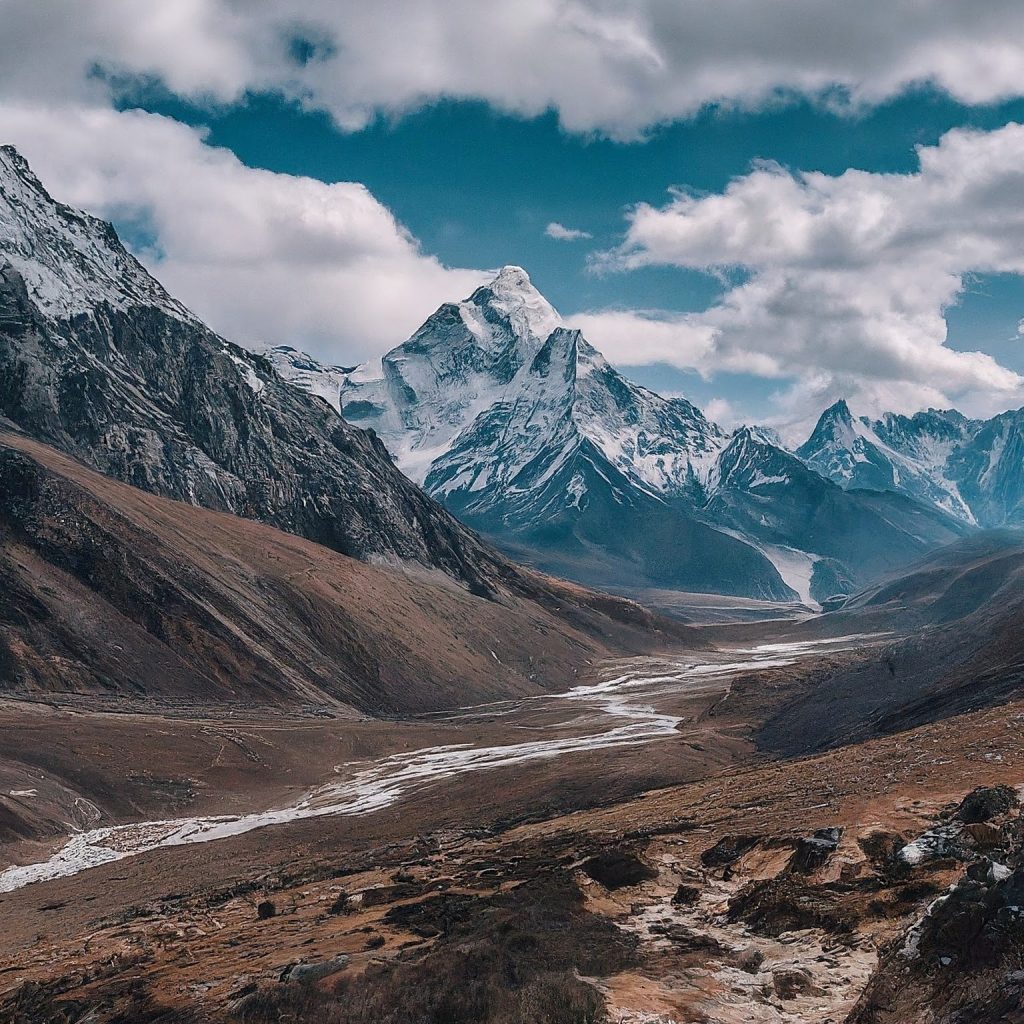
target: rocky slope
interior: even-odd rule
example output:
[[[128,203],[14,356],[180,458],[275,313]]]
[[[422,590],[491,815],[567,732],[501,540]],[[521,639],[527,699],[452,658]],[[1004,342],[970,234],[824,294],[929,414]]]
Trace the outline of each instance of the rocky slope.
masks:
[[[87,695],[119,710],[243,708],[261,706],[315,709],[338,715],[410,713],[565,687],[588,663],[612,650],[640,650],[688,638],[686,627],[655,619],[635,605],[524,573],[490,600],[472,595],[442,573],[419,568],[368,565],[260,524],[157,497],[107,478],[26,437],[0,431],[0,694],[37,700]]]
[[[969,525],[990,528],[1008,525],[1024,526],[1024,409],[1003,413],[987,421],[970,420],[954,410],[928,410],[909,417],[888,413],[878,420],[853,416],[846,402],[841,400],[823,413],[809,439],[796,452],[810,467],[845,488],[867,488],[898,492],[931,505]]]
[[[805,759],[729,763],[680,784],[608,797],[609,779],[576,765],[578,784],[567,794],[565,764],[531,795],[522,770],[468,786],[449,779],[395,810],[364,819],[320,820],[149,855],[2,895],[7,942],[0,956],[0,1018],[21,1024],[82,1019],[187,1024],[242,1021],[356,1024],[442,1022],[682,1024],[695,1021],[777,1024],[947,1024],[1020,1019],[1020,814],[1016,799],[1019,701],[1011,711],[972,715]],[[649,747],[620,770],[642,780],[657,752]],[[726,700],[708,717],[735,729],[744,717]],[[773,678],[759,674],[746,689],[764,696]],[[664,743],[676,758],[685,747],[681,737]]]
[[[174,300],[122,246],[110,225],[54,202],[14,149],[0,148],[0,416],[103,472],[157,494],[262,521],[356,557],[414,563],[440,569],[478,593],[493,593],[498,579],[515,571],[397,471],[383,446],[374,436],[350,426],[326,403],[282,382],[267,360],[219,338]]]
[[[776,600],[799,598],[807,603],[854,590],[880,571],[905,564],[959,534],[957,520],[894,495],[847,491],[809,471],[763,431],[744,430],[730,436],[683,398],[666,399],[623,378],[577,331],[569,330],[519,267],[507,267],[464,302],[444,305],[406,342],[385,355],[380,367],[332,368],[285,347],[266,353],[286,379],[335,403],[351,420],[375,429],[406,473],[463,519],[521,557],[552,571],[604,586],[700,590]]]

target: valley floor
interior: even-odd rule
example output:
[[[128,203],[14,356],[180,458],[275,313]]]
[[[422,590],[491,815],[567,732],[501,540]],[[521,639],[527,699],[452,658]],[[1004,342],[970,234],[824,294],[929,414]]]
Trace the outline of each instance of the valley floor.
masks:
[[[1019,756],[1024,710],[1013,704],[805,758],[773,762],[755,749],[754,730],[772,709],[816,672],[873,655],[881,637],[843,637],[802,641],[778,634],[740,647],[611,663],[567,693],[491,704],[395,723],[269,718],[254,710],[228,721],[9,704],[0,710],[6,736],[2,804],[12,822],[36,827],[32,840],[8,833],[0,889],[5,944],[0,959],[0,1020],[178,1021],[597,1020],[603,1005],[614,1021],[840,1021],[862,1011],[889,953],[963,869],[948,857],[897,870],[892,856],[974,786],[1024,783]],[[77,776],[71,793],[68,770],[32,762],[59,735]],[[857,1020],[912,1020],[879,1012]]]

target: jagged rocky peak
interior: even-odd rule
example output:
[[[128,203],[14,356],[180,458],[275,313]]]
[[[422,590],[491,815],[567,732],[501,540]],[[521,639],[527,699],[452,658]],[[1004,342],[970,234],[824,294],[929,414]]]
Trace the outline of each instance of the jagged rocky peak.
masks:
[[[846,398],[841,398],[836,401],[823,412],[821,418],[827,421],[842,422],[846,423],[851,422],[853,418]]]
[[[498,408],[529,402],[539,407],[529,415],[534,423],[570,415],[576,431],[587,439],[621,472],[646,490],[696,497],[728,437],[684,398],[665,399],[622,377],[578,331],[569,328],[520,267],[509,265],[464,301],[443,304],[407,341],[388,352],[380,364],[363,366],[339,375],[333,366],[311,370],[308,361],[280,351],[270,355],[285,378],[329,400],[339,386],[343,414],[352,422],[375,429],[406,474],[416,481],[466,479],[463,473],[438,472],[450,453],[457,452],[460,466],[471,456],[466,447],[494,434],[495,424],[506,417]],[[524,444],[503,444],[500,457],[518,463],[525,457]],[[474,474],[474,480],[504,478],[495,465],[494,472]],[[490,450],[480,461],[500,458]],[[483,415],[487,423],[473,425]]]
[[[514,336],[522,341],[531,340],[543,342],[554,329],[562,324],[561,318],[555,309],[534,286],[525,270],[515,265],[507,265],[502,268],[490,283],[477,289],[466,304],[501,315],[507,320]]]
[[[800,463],[771,439],[771,435],[756,426],[742,425],[733,432],[716,465],[709,487],[713,490],[728,486],[755,489],[771,484],[785,484],[790,482],[794,463],[799,467]]]
[[[856,465],[872,461],[864,455],[872,439],[868,420],[863,417],[856,419],[853,415],[846,399],[841,398],[822,412],[808,440],[797,450],[797,454],[815,470],[839,483],[851,481],[858,471]]]
[[[758,443],[776,448],[788,452],[789,448],[777,430],[768,426],[756,424],[742,424],[733,431],[733,436],[744,431],[748,437]]]
[[[982,444],[983,452],[969,467],[963,453],[975,449],[986,425],[969,419],[956,411],[931,409],[908,416],[888,412],[876,420],[852,416],[844,400],[824,411],[810,437],[796,453],[812,469],[843,487],[895,491],[935,507],[968,525],[1001,525],[1001,514],[988,508],[988,499],[980,477],[988,468],[989,458],[998,455],[993,444]]]
[[[422,484],[434,463],[481,411],[507,398],[507,394],[527,373],[553,331],[562,326],[561,317],[539,292],[521,267],[506,266],[465,300],[442,304],[407,341],[388,352],[379,364],[366,364],[345,375],[340,387],[343,412],[350,421],[376,430],[407,475]]]
[[[442,361],[444,368],[468,372],[487,373],[499,382],[507,382],[540,348],[553,329],[562,325],[561,317],[533,285],[523,268],[507,265],[487,284],[476,289],[468,299],[455,303],[445,303],[403,344],[394,349],[384,357],[384,373],[401,375],[401,367],[417,357],[429,354]]]
[[[124,247],[109,223],[74,209],[53,199],[18,151],[10,145],[0,147],[0,265],[7,264],[23,279],[26,290],[41,313],[53,319],[64,319],[93,310],[104,303],[121,310],[134,306],[151,306],[185,321],[197,322],[186,307],[171,297]]]
[[[854,419],[846,399],[842,397],[822,412],[807,444],[819,443],[841,439],[847,442],[852,441],[855,435]]]

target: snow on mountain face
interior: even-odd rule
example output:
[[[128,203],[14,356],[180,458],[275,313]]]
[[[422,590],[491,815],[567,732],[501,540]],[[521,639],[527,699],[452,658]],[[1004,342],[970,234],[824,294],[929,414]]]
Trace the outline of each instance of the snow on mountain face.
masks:
[[[467,302],[442,306],[409,341],[385,356],[380,373],[367,366],[343,375],[342,400],[344,416],[379,431],[406,472],[422,476],[426,489],[472,526],[487,532],[542,569],[595,585],[676,586],[782,600],[794,597],[767,559],[747,544],[698,521],[692,513],[693,502],[677,496],[698,491],[715,456],[728,439],[685,400],[667,401],[623,379],[578,332],[565,328],[518,268],[506,268],[490,286],[480,289]],[[336,369],[321,366],[311,376],[306,357],[279,350],[270,354],[285,376],[311,390],[331,390]]]
[[[185,306],[173,299],[124,248],[110,224],[54,201],[14,147],[4,146],[0,148],[0,251],[5,259],[20,274],[37,306],[47,317],[62,319],[89,312],[104,302],[119,310],[135,305],[154,307],[182,320],[197,322]]]
[[[945,472],[956,480],[960,491],[982,526],[1024,526],[1024,409],[1004,413],[977,425],[969,439],[952,451],[944,468]]]
[[[931,505],[971,526],[993,527],[1015,522],[1022,516],[1024,497],[1024,411],[1005,413],[986,422],[970,420],[955,411],[928,410],[909,417],[888,413],[877,421],[853,417],[845,402],[839,402],[823,413],[809,440],[796,452],[807,465],[845,488],[865,488],[902,493]]]
[[[260,353],[269,360],[283,379],[309,393],[324,399],[337,412],[341,411],[341,388],[348,375],[352,373],[354,368],[322,364],[306,353],[286,345],[265,347]]]
[[[423,483],[434,460],[447,451],[458,434],[473,422],[476,416],[504,398],[508,389],[534,358],[553,329],[562,323],[557,313],[538,292],[520,267],[504,267],[491,283],[476,290],[467,301],[441,306],[408,341],[383,356],[381,376],[375,378],[372,367],[361,367],[343,384],[342,399],[346,417],[362,426],[372,426],[393,453],[400,468],[418,483]]]
[[[581,337],[572,345],[562,385],[548,384],[541,399],[535,395],[540,367],[534,365],[555,330],[565,330],[561,318],[518,267],[504,267],[492,282],[461,303],[444,305],[406,342],[384,356],[380,374],[365,366],[343,379],[341,393],[344,412],[349,421],[374,428],[394,455],[399,466],[418,483],[433,479],[449,494],[458,477],[446,468],[454,453],[466,449],[471,436],[478,442],[505,412],[526,403],[569,404],[573,428],[636,485],[651,492],[692,493],[701,486],[727,437],[685,400],[666,400],[624,379]],[[531,460],[530,445],[537,443],[536,430],[521,441],[521,452],[502,447],[501,458],[510,462],[501,473]],[[512,415],[510,423],[523,415],[521,410]]]
[[[517,389],[480,412],[433,463],[425,481],[429,493],[446,498],[463,491],[460,503],[480,515],[506,503],[514,495],[534,496],[579,450],[582,439],[572,417],[576,386],[576,371],[580,334],[556,327],[522,374],[517,374]]]
[[[629,381],[610,366],[599,352],[581,338],[578,348],[575,418],[580,429],[618,470],[637,485],[653,492],[700,501],[714,462],[728,443],[727,435],[684,398],[666,399]]]

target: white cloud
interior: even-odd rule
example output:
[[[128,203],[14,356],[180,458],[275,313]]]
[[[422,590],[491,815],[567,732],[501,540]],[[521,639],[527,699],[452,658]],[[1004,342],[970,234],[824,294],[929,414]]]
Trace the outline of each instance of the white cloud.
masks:
[[[355,129],[379,113],[401,113],[442,97],[482,98],[502,109],[530,116],[554,108],[566,129],[629,138],[714,102],[752,107],[794,93],[873,104],[927,81],[968,104],[1024,94],[1024,6],[1017,0],[864,1],[856,5],[818,0],[522,0],[517,4],[481,5],[471,0],[398,0],[373,6],[360,0],[247,0],[181,0],[157,5],[125,0],[79,0],[72,19],[64,0],[0,0],[0,140],[17,143],[60,199],[150,228],[158,250],[145,255],[161,279],[217,329],[240,342],[289,341],[343,362],[377,354],[404,337],[442,301],[467,294],[486,275],[441,266],[361,184],[321,182],[251,169],[173,120],[109,110],[111,76],[149,76],[179,95],[229,104],[251,91],[276,91]],[[957,353],[945,346],[944,309],[958,298],[967,271],[1021,273],[1023,130],[1013,126],[987,135],[957,132],[921,154],[921,173],[909,176],[790,174],[772,166],[759,167],[716,196],[676,195],[661,209],[640,205],[631,216],[626,242],[608,260],[620,269],[662,263],[710,270],[744,267],[750,276],[704,313],[672,315],[649,311],[601,310],[571,317],[615,363],[635,365],[663,360],[702,372],[745,371],[779,380],[781,410],[846,394],[898,408],[957,400],[969,408],[1010,403],[1021,380],[982,353]],[[547,235],[568,241],[588,234],[553,222]],[[296,61],[291,42],[308,40],[306,60]]]
[[[1024,60],[1024,9],[1018,0],[919,0],[915,2],[814,0],[520,0],[513,4],[481,4],[475,0],[394,0],[372,5],[362,0],[246,0],[188,0],[141,4],[133,0],[77,0],[70,18],[66,0],[3,0],[3,31],[0,35],[0,87],[9,97],[63,99],[102,89],[91,70],[155,77],[179,94],[230,102],[250,91],[277,91],[331,114],[342,127],[359,128],[379,112],[400,113],[441,97],[478,98],[515,113],[533,115],[555,108],[566,129],[630,138],[661,122],[694,113],[709,102],[753,107],[792,93],[835,98],[837,88],[855,104],[879,102],[922,83],[930,83],[966,103],[985,103],[1022,93]],[[314,43],[310,60],[298,62],[289,43],[299,37]]]
[[[946,346],[945,310],[958,300],[967,272],[1024,273],[1024,126],[1010,125],[992,133],[952,130],[936,146],[919,149],[920,171],[907,175],[887,175],[851,170],[835,178],[821,173],[792,173],[773,165],[760,165],[718,194],[697,196],[677,191],[663,208],[641,204],[631,211],[624,244],[599,259],[599,267],[625,270],[659,264],[716,272],[742,267],[747,276],[704,313],[656,319],[617,312],[590,314],[589,327],[594,337],[635,334],[651,343],[640,346],[650,358],[664,345],[663,360],[705,371],[726,369],[800,380],[801,401],[851,395],[870,408],[908,409],[955,400],[979,410],[1021,399],[1022,379],[984,353],[955,351]]]
[[[378,354],[404,339],[442,302],[469,292],[488,276],[480,271],[448,269],[420,250],[415,240],[362,184],[330,183],[245,167],[231,152],[204,144],[201,134],[175,121],[151,114],[78,107],[51,108],[0,104],[0,139],[17,145],[55,197],[106,218],[139,223],[155,236],[159,251],[140,255],[164,284],[220,333],[242,344],[287,342],[340,362],[353,362]]]
[[[662,362],[684,369],[695,369],[703,373],[712,369],[711,362],[714,355],[715,331],[690,315],[672,317],[652,311],[640,311],[627,308],[575,314],[565,317],[569,326],[580,331],[612,362],[618,365],[637,366]]]
[[[568,228],[557,222],[550,222],[545,229],[545,235],[552,239],[562,241],[574,241],[593,238],[592,234],[584,230]]]
[[[703,411],[708,418],[727,429],[732,429],[743,423],[742,416],[737,411],[729,400],[717,397],[709,400],[705,405]]]

